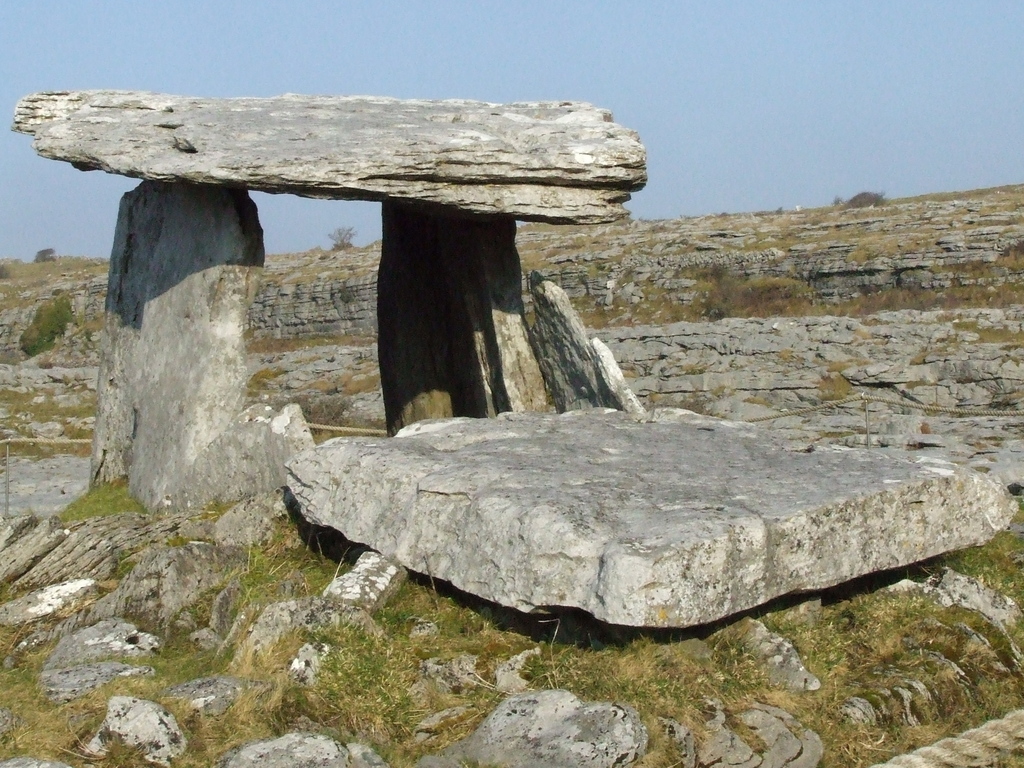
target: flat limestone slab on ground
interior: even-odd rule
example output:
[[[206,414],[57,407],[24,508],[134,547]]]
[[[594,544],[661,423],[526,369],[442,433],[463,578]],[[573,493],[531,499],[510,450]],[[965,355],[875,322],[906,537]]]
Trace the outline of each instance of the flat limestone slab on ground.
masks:
[[[870,572],[897,567],[953,550],[983,543],[1008,524],[1017,506],[1000,486],[977,473],[945,464],[917,463],[865,450],[829,447],[807,452],[791,451],[766,430],[680,411],[661,411],[644,424],[625,414],[594,411],[557,415],[518,412],[490,420],[456,419],[416,423],[390,439],[334,439],[297,456],[289,465],[289,484],[307,520],[331,527],[418,572],[449,581],[461,590],[522,611],[575,606],[613,624],[655,627],[685,627],[713,621],[791,592],[824,588]]]

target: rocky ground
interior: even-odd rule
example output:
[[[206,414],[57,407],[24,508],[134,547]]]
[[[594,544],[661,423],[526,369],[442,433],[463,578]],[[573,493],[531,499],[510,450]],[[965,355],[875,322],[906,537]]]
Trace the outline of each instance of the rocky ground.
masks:
[[[775,606],[682,636],[636,635],[569,615],[531,620],[411,581],[384,589],[405,572],[384,575],[336,543],[290,521],[274,503],[183,516],[141,517],[129,499],[89,495],[65,510],[88,484],[88,447],[15,446],[0,491],[10,482],[10,502],[0,523],[0,640],[7,661],[0,675],[0,756],[33,755],[70,764],[135,765],[140,757],[180,765],[294,764],[298,752],[338,765],[454,765],[454,759],[487,762],[525,748],[524,731],[541,727],[552,745],[582,731],[615,736],[577,742],[582,765],[814,766],[824,750],[829,765],[866,765],[1020,706],[1020,635],[1016,608],[1001,598],[1024,599],[1019,573],[1024,547],[1012,532],[979,551],[955,554],[909,572],[914,584],[887,591],[904,573]],[[1024,186],[898,201],[874,209],[833,208],[583,227],[524,226],[517,237],[524,263],[561,283],[595,335],[611,347],[646,408],[680,406],[737,420],[777,417],[763,425],[803,449],[832,442],[971,466],[1019,493],[1024,482],[1024,416],[1015,415],[1023,388],[1024,294],[1021,290]],[[249,394],[253,402],[299,402],[311,423],[380,426],[383,416],[373,335],[377,244],[366,248],[268,257],[266,280],[250,313]],[[63,259],[47,264],[6,264],[0,288],[0,437],[87,438],[91,432],[106,262]],[[52,350],[27,360],[17,345],[42,303],[70,294],[75,318]],[[525,750],[521,765],[565,764],[560,752],[540,756]],[[863,394],[889,400],[816,408]],[[164,729],[156,736],[131,730],[140,721]],[[359,581],[327,588],[337,574]],[[80,655],[103,642],[101,656]]]

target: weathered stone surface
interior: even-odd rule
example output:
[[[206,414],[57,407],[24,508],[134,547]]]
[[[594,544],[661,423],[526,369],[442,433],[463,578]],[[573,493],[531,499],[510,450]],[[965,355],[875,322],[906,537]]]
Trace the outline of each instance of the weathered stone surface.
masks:
[[[548,390],[559,412],[602,406],[600,386],[598,382],[593,353],[584,325],[561,288],[535,271],[530,274],[530,286],[535,316],[534,324],[530,327],[530,338]]]
[[[470,654],[463,654],[444,662],[439,658],[426,659],[420,663],[420,676],[423,681],[428,681],[443,693],[457,693],[473,687],[477,687],[482,681],[476,669],[477,656]]]
[[[245,564],[245,554],[237,548],[225,548],[203,542],[189,542],[179,547],[151,546],[139,557],[139,561],[113,592],[103,597],[60,629],[65,633],[73,627],[84,626],[106,619],[117,617],[129,617],[159,628],[163,631],[168,630],[181,612],[195,604],[199,598],[222,583],[230,571]]]
[[[10,708],[0,707],[0,736],[2,736],[13,729],[18,725],[19,721]]]
[[[20,516],[5,524],[0,534],[0,552],[3,556],[0,562],[0,584],[19,578],[33,567],[68,536],[68,531],[59,519],[55,518],[40,519],[33,516]]]
[[[20,757],[7,760],[0,761],[0,768],[70,768],[72,767],[62,762],[46,760],[28,757]]]
[[[149,655],[161,646],[160,638],[148,633],[141,632],[133,625],[118,619],[108,619],[78,631],[61,639],[43,665],[44,670],[60,669],[87,663],[109,657],[141,657]]]
[[[241,585],[237,578],[230,581],[224,589],[219,592],[212,602],[210,615],[209,628],[221,637],[226,637],[231,629],[234,613],[242,594]]]
[[[695,768],[697,759],[695,738],[692,730],[683,724],[671,718],[659,717],[658,720],[665,730],[666,735],[674,742],[680,754],[680,760],[678,764],[680,768]]]
[[[469,737],[445,749],[439,757],[424,758],[417,764],[418,768],[453,768],[467,761],[510,768],[562,768],[567,765],[583,768],[609,768],[628,765],[644,755],[647,748],[648,734],[636,711],[627,706],[608,703],[586,703],[567,691],[548,690],[511,696],[501,703]]]
[[[406,576],[405,569],[383,557],[379,553],[369,550],[360,555],[351,570],[333,579],[323,591],[323,596],[343,605],[362,609],[372,614],[384,605],[388,599],[404,583]]]
[[[13,626],[34,621],[75,605],[96,592],[96,582],[92,579],[77,579],[41,589],[0,606],[0,625]]]
[[[375,634],[381,632],[367,612],[360,609],[340,605],[329,599],[317,596],[270,603],[262,612],[250,629],[242,648],[259,653],[269,648],[288,632],[297,629],[314,630],[343,623],[361,627],[368,632]]]
[[[22,98],[15,110],[14,130],[35,135],[33,146],[41,156],[73,163],[77,167],[160,181],[184,181],[322,198],[423,201],[483,214],[507,214],[523,219],[588,223],[618,219],[628,214],[621,204],[646,182],[645,151],[636,134],[612,122],[611,113],[580,102],[528,102],[503,105],[462,100],[424,101],[369,97],[287,95],[271,98],[204,99],[134,91],[41,92]]]
[[[739,629],[744,644],[750,652],[761,658],[767,669],[768,676],[771,683],[793,691],[813,691],[821,688],[821,682],[815,675],[808,671],[793,644],[785,638],[768,630],[762,622],[754,619],[745,619]]]
[[[255,206],[244,191],[185,184],[168,184],[146,181],[122,198],[111,256],[104,342],[99,376],[98,405],[93,446],[93,478],[107,482],[127,476],[131,492],[150,508],[205,503],[191,487],[199,480],[202,491],[209,492],[209,480],[197,463],[212,469],[219,458],[208,449],[232,428],[243,408],[247,375],[243,334],[246,310],[253,296],[264,257],[262,234]]]
[[[107,745],[113,741],[118,741],[141,751],[145,760],[158,765],[169,765],[174,758],[184,753],[187,747],[187,739],[171,713],[155,702],[124,696],[115,696],[108,701],[107,714],[96,735],[85,748],[96,755],[104,755],[108,749]]]
[[[55,546],[28,571],[14,582],[20,587],[37,587],[50,585],[76,578],[106,579],[113,575],[122,554],[174,535],[187,519],[185,515],[175,514],[153,516],[134,514],[119,514],[106,517],[99,517],[72,524],[62,529],[63,535]]]
[[[378,352],[387,426],[391,433],[418,420],[451,416],[488,417],[502,411],[543,410],[547,404],[542,379],[529,342],[523,315],[520,260],[515,247],[515,222],[509,217],[486,218],[444,217],[395,202],[383,205],[383,235],[378,298]]]
[[[875,725],[878,719],[878,715],[873,705],[868,701],[861,697],[850,697],[844,701],[840,708],[840,714],[849,722],[856,724]]]
[[[958,607],[977,612],[993,624],[1004,631],[1021,619],[1021,610],[1014,600],[986,586],[978,580],[959,573],[949,568],[944,568],[941,574],[935,576],[923,583],[903,580],[889,587],[890,591],[904,593],[919,594],[928,597],[944,607]]]
[[[438,735],[446,729],[453,727],[471,717],[473,712],[469,707],[460,705],[435,712],[422,719],[413,729],[414,739],[417,743],[424,744],[435,739]]]
[[[817,734],[805,728],[785,710],[760,703],[739,714],[738,718],[763,745],[762,752],[757,752],[726,724],[725,713],[720,702],[712,699],[709,703],[714,714],[706,723],[708,733],[697,753],[697,765],[703,768],[814,768],[823,756],[823,745]]]
[[[604,342],[597,338],[593,338],[590,342],[593,353],[598,383],[604,395],[605,404],[618,410],[641,415],[646,414],[646,409],[630,388],[612,352]]]
[[[640,626],[688,626],[712,621],[793,591],[820,589],[871,571],[890,568],[986,541],[1007,524],[1017,508],[1003,488],[974,472],[907,461],[869,451],[832,448],[807,453],[790,451],[767,430],[666,408],[643,424],[622,413],[506,414],[494,420],[456,419],[413,425],[394,439],[338,439],[302,454],[289,464],[290,486],[307,520],[331,527],[418,572],[449,581],[465,591],[523,611],[553,606],[577,606],[610,623]]]
[[[351,768],[349,749],[326,736],[307,733],[289,733],[275,739],[260,740],[246,744],[229,752],[218,761],[217,768]]]
[[[289,674],[294,680],[302,685],[311,686],[315,684],[324,658],[331,649],[324,643],[305,643],[298,651],[296,655],[289,664]]]
[[[520,673],[527,662],[531,657],[540,656],[540,648],[533,648],[522,652],[505,661],[498,664],[495,670],[495,688],[502,693],[511,694],[525,692],[529,687],[528,682],[521,677]]]
[[[93,664],[89,664],[57,669],[48,669],[41,672],[39,681],[44,694],[49,699],[59,705],[79,697],[119,677],[123,677],[154,674],[154,668],[146,666],[132,666],[118,662],[98,662]]]
[[[218,545],[227,546],[248,547],[265,543],[272,534],[274,520],[286,518],[287,513],[281,493],[276,491],[247,497],[223,514],[214,524],[214,539]],[[288,410],[289,416],[294,412]]]
[[[212,676],[188,681],[165,689],[160,695],[168,697],[186,699],[194,711],[209,715],[219,715],[226,711],[244,690],[253,685],[253,681],[231,676]]]

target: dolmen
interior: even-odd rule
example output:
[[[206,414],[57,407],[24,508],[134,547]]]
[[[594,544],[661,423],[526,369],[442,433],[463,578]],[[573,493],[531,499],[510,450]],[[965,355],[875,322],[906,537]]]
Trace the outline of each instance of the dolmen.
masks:
[[[273,98],[207,99],[128,91],[41,92],[23,98],[16,107],[13,130],[32,135],[35,152],[83,170],[101,170],[144,180],[121,200],[111,257],[92,460],[94,481],[128,480],[130,491],[150,508],[196,506],[283,483],[283,459],[312,442],[297,411],[245,410],[244,318],[264,261],[263,233],[248,189],[318,198],[382,201],[383,239],[378,281],[379,359],[388,430],[392,433],[421,419],[454,416],[481,417],[546,408],[547,396],[523,318],[522,274],[515,242],[516,220],[562,223],[605,223],[627,215],[623,203],[646,182],[646,154],[636,133],[613,122],[610,112],[578,102],[487,103],[289,95]]]

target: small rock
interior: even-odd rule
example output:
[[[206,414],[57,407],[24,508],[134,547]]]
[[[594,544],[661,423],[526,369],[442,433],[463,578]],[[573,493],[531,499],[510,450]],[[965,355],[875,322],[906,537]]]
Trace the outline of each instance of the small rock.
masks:
[[[414,727],[414,739],[416,743],[424,743],[434,738],[438,732],[453,726],[466,719],[467,713],[472,712],[468,706],[456,706],[434,713],[421,721]]]
[[[28,757],[19,757],[11,759],[0,761],[0,768],[71,768],[71,766],[61,762],[40,759]]]
[[[857,724],[874,725],[878,722],[877,712],[871,703],[865,699],[860,697],[850,697],[844,701],[840,708],[841,715],[849,722]]]
[[[232,617],[241,594],[241,585],[238,579],[232,579],[223,590],[219,592],[212,602],[209,624],[209,628],[222,637],[226,636],[230,631],[232,624]]]
[[[399,588],[406,578],[406,569],[369,549],[359,557],[351,570],[335,578],[323,591],[323,596],[331,599],[343,605],[362,609],[372,614],[384,605],[389,597]]]
[[[825,753],[819,736],[814,732],[804,728],[787,712],[779,708],[757,703],[751,709],[740,714],[739,718],[765,746],[765,750],[761,754],[760,768],[815,768]]]
[[[520,693],[528,690],[528,682],[519,675],[529,658],[540,655],[540,648],[534,648],[522,652],[497,665],[495,671],[496,689],[503,693]]]
[[[168,766],[172,759],[183,753],[187,747],[187,740],[172,714],[155,702],[124,696],[115,696],[108,701],[107,715],[95,737],[88,743],[86,750],[101,756],[106,754],[108,744],[115,740],[140,750],[147,762]]]
[[[292,678],[302,685],[310,686],[315,685],[324,657],[330,650],[326,644],[320,643],[306,643],[299,650],[289,666],[289,673]]]
[[[713,657],[713,652],[709,644],[698,638],[688,638],[677,643],[676,646],[684,655],[697,662],[710,662]]]
[[[36,620],[73,606],[96,592],[96,582],[92,579],[76,579],[41,589],[0,606],[0,626],[14,626]]]
[[[214,541],[220,545],[246,548],[266,543],[273,534],[274,520],[286,518],[287,512],[280,491],[273,491],[244,499],[221,516],[214,524]]]
[[[600,702],[586,703],[565,690],[546,690],[514,695],[504,700],[469,737],[448,747],[438,756],[425,757],[417,764],[418,768],[453,768],[469,762],[498,765],[508,768],[609,768],[628,765],[646,754],[648,734],[637,712],[628,706]]]
[[[674,719],[659,717],[659,723],[664,727],[666,734],[676,745],[680,754],[680,761],[676,764],[681,768],[695,768],[697,759],[696,746],[693,732],[687,727]]]
[[[350,768],[350,755],[348,749],[327,736],[308,733],[289,733],[277,738],[254,741],[230,751],[217,762],[217,768]]]
[[[138,676],[149,676],[154,674],[154,668],[147,666],[132,666],[117,662],[100,662],[89,664],[60,669],[43,670],[40,674],[40,684],[46,697],[57,704],[62,704],[79,697],[119,677]]]
[[[764,659],[767,666],[769,679],[773,684],[781,686],[793,691],[817,691],[821,686],[820,680],[807,670],[794,646],[786,639],[769,631],[761,622],[753,619],[745,619],[742,623],[743,641],[750,651]]]
[[[432,621],[421,619],[417,619],[415,624],[410,631],[409,637],[413,639],[415,638],[435,636],[440,632],[438,625]]]
[[[0,707],[0,736],[2,736],[16,727],[19,721],[18,719],[11,710],[5,707]]]
[[[224,639],[208,626],[191,633],[188,640],[200,649],[204,651],[213,651],[220,647]]]
[[[107,657],[132,657],[147,656],[161,647],[162,641],[154,635],[140,631],[133,625],[123,620],[114,618],[105,620],[62,638],[43,665],[44,670],[65,668],[98,660]]]
[[[229,676],[212,676],[191,680],[165,689],[161,695],[173,698],[187,699],[193,710],[206,715],[219,715],[226,711],[242,692],[253,685],[253,681]]]
[[[460,692],[464,689],[478,686],[481,681],[476,669],[477,655],[464,654],[448,661],[442,661],[437,658],[428,659],[420,663],[420,672],[421,678],[434,684],[438,690],[444,693]]]
[[[349,768],[389,768],[388,764],[370,747],[357,743],[349,743],[345,745],[350,757]]]
[[[383,632],[365,611],[338,605],[332,601],[318,596],[309,597],[272,603],[265,608],[253,625],[245,641],[245,646],[258,653],[267,649],[290,631],[297,629],[313,630],[343,624],[360,627],[369,634],[378,635]]]

